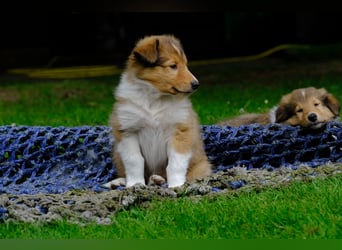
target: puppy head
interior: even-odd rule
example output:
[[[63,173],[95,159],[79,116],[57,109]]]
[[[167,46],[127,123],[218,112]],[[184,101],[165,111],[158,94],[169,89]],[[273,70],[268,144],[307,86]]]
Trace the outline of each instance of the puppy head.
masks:
[[[127,65],[127,70],[133,71],[136,77],[151,84],[161,92],[167,94],[175,95],[180,94],[190,94],[196,90],[199,86],[199,82],[189,70],[187,66],[187,59],[180,42],[178,39],[171,35],[160,35],[156,36],[148,36],[138,41],[135,47],[129,57]]]
[[[340,113],[340,106],[339,102],[336,97],[329,93],[323,88],[317,89],[313,87],[309,87],[307,88],[297,89],[293,91],[289,94],[283,96],[278,107],[276,111],[276,123],[282,123],[292,125],[294,126],[299,125],[305,128],[317,129],[321,127],[328,122],[338,117]]]

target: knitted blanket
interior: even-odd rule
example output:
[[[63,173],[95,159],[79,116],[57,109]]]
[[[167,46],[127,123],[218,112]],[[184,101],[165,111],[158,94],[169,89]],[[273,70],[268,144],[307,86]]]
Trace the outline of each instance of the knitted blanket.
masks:
[[[100,186],[116,177],[116,169],[112,162],[111,154],[114,141],[111,135],[111,128],[106,126],[53,127],[45,126],[0,126],[0,193],[21,194],[52,193],[56,194],[65,192],[72,189],[91,189],[95,191],[102,191],[107,190]],[[237,166],[244,167],[248,170],[259,168],[273,170],[283,166],[296,169],[298,165],[303,164],[314,167],[330,162],[342,162],[342,122],[330,122],[324,128],[317,130],[305,130],[299,127],[294,127],[276,124],[271,124],[265,127],[256,124],[234,128],[229,126],[223,127],[215,125],[202,125],[201,129],[207,155],[214,166],[214,172],[227,170]]]

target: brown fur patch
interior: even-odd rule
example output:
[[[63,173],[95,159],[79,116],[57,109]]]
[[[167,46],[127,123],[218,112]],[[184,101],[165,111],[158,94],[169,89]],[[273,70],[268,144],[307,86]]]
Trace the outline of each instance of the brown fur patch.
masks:
[[[192,83],[198,81],[189,70],[187,66],[187,59],[179,40],[172,36],[154,36],[143,39],[139,42],[137,44],[129,58],[127,67],[135,71],[136,77],[149,82],[152,84],[162,92],[172,94],[185,93],[189,93],[193,92]]]

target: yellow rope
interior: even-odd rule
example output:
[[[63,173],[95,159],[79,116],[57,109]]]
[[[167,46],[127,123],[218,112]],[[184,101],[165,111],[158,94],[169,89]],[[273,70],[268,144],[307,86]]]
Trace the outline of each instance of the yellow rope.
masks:
[[[60,79],[83,78],[105,76],[109,76],[121,74],[122,70],[115,66],[98,65],[96,66],[85,66],[71,67],[49,68],[26,68],[10,69],[6,72],[9,74],[18,75],[24,75],[31,78],[52,79]],[[277,46],[258,54],[247,56],[225,58],[193,61],[189,62],[189,66],[205,65],[236,62],[251,61],[260,59],[268,56],[278,51],[290,49],[308,49],[311,47],[307,45],[286,44],[282,44]]]
[[[268,56],[278,51],[290,49],[308,49],[311,47],[308,45],[286,44],[282,44],[265,51],[258,54],[247,56],[234,57],[217,59],[205,60],[201,60],[190,62],[189,64],[193,66],[202,65],[214,64],[227,63],[238,62],[249,61],[258,60]]]
[[[35,69],[31,68],[11,69],[7,71],[10,74],[14,74],[25,75],[31,78],[53,78],[57,79],[70,78],[82,78],[102,76],[107,76],[120,74],[122,70],[115,66],[103,66],[99,65],[97,66],[84,66],[74,67],[48,68],[43,68]]]

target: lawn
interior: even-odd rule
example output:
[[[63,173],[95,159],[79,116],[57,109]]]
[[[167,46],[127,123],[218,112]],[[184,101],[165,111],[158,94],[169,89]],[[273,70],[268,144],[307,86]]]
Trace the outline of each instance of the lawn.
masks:
[[[113,225],[103,226],[93,224],[85,226],[73,225],[66,221],[41,225],[37,223],[8,223],[4,220],[0,225],[0,238],[5,239],[262,239],[342,239],[342,174],[330,178],[292,184],[288,187],[247,192],[231,195],[209,195],[198,198],[162,199],[158,198],[142,207],[136,206],[113,215]],[[284,56],[262,59],[257,61],[201,65],[190,65],[191,70],[201,82],[201,87],[191,97],[193,105],[199,116],[201,124],[212,124],[227,117],[234,116],[242,112],[263,112],[276,105],[282,95],[295,88],[309,86],[324,87],[342,101],[342,60],[332,59],[299,60],[295,57]],[[117,75],[112,77],[85,79],[59,80],[27,79],[23,77],[0,77],[0,124],[56,126],[107,125],[113,102],[113,91],[119,79]]]

